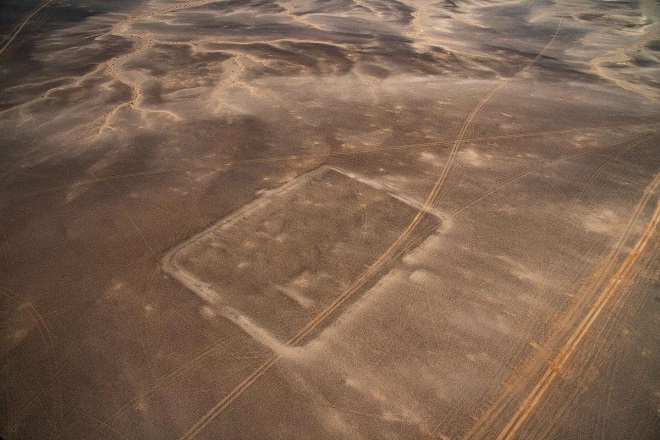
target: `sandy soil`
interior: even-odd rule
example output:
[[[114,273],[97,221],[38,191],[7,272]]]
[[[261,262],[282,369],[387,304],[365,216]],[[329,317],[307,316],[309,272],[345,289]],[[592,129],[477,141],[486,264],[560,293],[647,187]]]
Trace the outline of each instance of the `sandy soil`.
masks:
[[[660,428],[658,237],[660,178],[660,44],[658,3],[650,0],[616,2],[351,0],[85,1],[6,2],[0,6],[0,388],[0,436],[7,439],[207,439],[328,438],[374,439],[656,438]]]

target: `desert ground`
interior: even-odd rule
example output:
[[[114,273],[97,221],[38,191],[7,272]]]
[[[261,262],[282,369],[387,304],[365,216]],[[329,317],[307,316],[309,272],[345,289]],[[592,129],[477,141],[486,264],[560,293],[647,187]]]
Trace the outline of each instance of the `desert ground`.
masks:
[[[657,439],[660,433],[660,4],[653,0],[464,0],[190,0],[7,0],[0,3],[0,430],[2,439],[440,439]]]

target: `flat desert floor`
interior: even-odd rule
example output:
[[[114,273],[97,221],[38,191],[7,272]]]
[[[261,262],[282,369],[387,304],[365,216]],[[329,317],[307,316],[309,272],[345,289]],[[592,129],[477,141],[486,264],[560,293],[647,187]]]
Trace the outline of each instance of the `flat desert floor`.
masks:
[[[653,0],[469,0],[141,0],[6,0],[0,6],[0,436],[5,439],[437,439],[657,439],[660,432],[660,4]]]

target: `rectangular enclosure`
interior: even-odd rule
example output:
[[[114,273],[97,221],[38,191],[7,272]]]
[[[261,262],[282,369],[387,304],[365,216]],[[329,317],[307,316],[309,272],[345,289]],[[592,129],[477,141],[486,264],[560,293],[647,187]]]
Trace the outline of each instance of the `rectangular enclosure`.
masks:
[[[173,249],[164,259],[165,270],[231,319],[242,324],[249,323],[247,329],[285,343],[357,279],[396,239],[421,208],[368,181],[338,169],[326,166],[309,173],[278,189],[270,192]],[[438,215],[427,215],[415,229],[402,247],[414,246],[440,226]]]

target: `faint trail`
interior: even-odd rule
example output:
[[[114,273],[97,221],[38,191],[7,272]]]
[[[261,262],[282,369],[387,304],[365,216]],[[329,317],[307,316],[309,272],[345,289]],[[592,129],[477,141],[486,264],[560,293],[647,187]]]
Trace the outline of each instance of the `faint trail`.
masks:
[[[54,351],[55,347],[52,334],[45,321],[42,315],[32,303],[28,302],[26,306],[28,309],[28,313],[32,319],[37,325],[47,352],[48,361],[52,376],[51,385],[48,387],[51,388],[53,409],[57,418],[57,424],[54,428],[59,435],[65,427],[64,420],[64,408],[60,375],[56,363],[55,355]]]
[[[99,418],[82,409],[80,406],[75,406],[72,410],[76,411],[90,419],[91,421],[99,426],[97,429],[103,428],[113,433],[113,435],[125,440],[131,440],[113,427]]]
[[[623,365],[628,357],[620,343],[628,336],[623,335],[619,324],[628,317],[636,316],[654,293],[653,282],[642,277],[643,273],[650,274],[657,273],[657,264],[658,238],[656,234],[648,244],[641,260],[637,262],[630,274],[619,286],[620,292],[616,294],[593,328],[582,343],[581,349],[565,368],[570,372],[567,382],[557,383],[550,392],[564,392],[561,408],[554,414],[545,414],[533,426],[527,425],[527,433],[532,438],[551,438],[556,435],[557,421],[561,420],[565,413],[573,409],[575,404],[601,374],[607,385],[607,396],[605,408],[600,413],[596,431],[592,438],[607,438],[607,433],[611,431],[612,415],[624,407],[620,407],[612,394],[618,386],[613,386],[618,369]],[[567,384],[572,379],[572,384]],[[548,404],[546,399],[543,403]],[[604,360],[610,358],[609,362]]]
[[[660,221],[660,201],[657,201],[654,213],[634,247],[605,287],[585,317],[576,328],[555,358],[550,363],[546,371],[530,393],[524,400],[508,423],[498,436],[498,440],[512,439],[539,402],[549,387],[568,361],[594,322],[613,297],[622,281],[628,276],[649,241],[654,235]],[[631,220],[635,220],[653,196],[660,180],[660,173],[646,190],[635,211]],[[627,228],[626,233],[622,234],[619,245],[623,246],[632,228]]]
[[[15,39],[34,16],[35,16],[42,10],[48,6],[54,0],[46,0],[33,10],[21,20],[20,20],[16,26],[12,29],[7,37],[5,37],[6,42],[0,47],[0,59],[4,53],[8,50],[12,43]]]
[[[239,396],[249,388],[252,384],[275,364],[279,359],[279,355],[273,354],[244,380],[239,384],[219,402],[205,413],[194,425],[179,438],[181,440],[194,438],[214,419],[225,409]]]
[[[644,191],[644,195],[636,206],[634,211],[616,242],[612,244],[612,249],[603,260],[599,262],[592,271],[591,275],[586,278],[584,287],[580,287],[580,291],[585,292],[582,296],[588,296],[590,291],[603,283],[607,274],[613,270],[612,266],[617,258],[621,253],[627,240],[630,236],[642,211],[660,182],[660,173],[653,180]],[[486,411],[463,436],[464,439],[473,439],[482,438],[490,433],[493,425],[506,408],[524,389],[525,383],[515,382],[501,393],[496,400],[492,402]],[[569,332],[573,322],[572,318],[580,310],[577,310],[556,324],[555,339]],[[541,358],[537,357],[537,361],[526,368],[524,372],[518,372],[517,377],[529,376],[537,372],[541,362],[545,363],[547,358],[551,356],[551,347],[546,345],[546,355]],[[563,328],[567,329],[562,333]]]
[[[369,148],[357,151],[346,151],[328,152],[316,154],[279,156],[264,158],[239,160],[194,167],[178,168],[162,168],[129,173],[97,177],[65,184],[39,189],[3,199],[0,199],[0,204],[70,188],[76,186],[83,186],[98,183],[137,177],[174,173],[183,173],[193,171],[218,171],[233,166],[275,162],[283,162],[321,158],[328,158],[342,156],[365,155],[381,152],[440,146],[453,143],[456,141],[437,141],[435,142],[408,144],[386,147],[379,147]],[[473,143],[491,140],[516,139],[551,135],[556,134],[564,134],[595,130],[613,130],[619,128],[637,128],[641,129],[659,127],[659,123],[627,125],[598,126],[517,134],[480,137],[463,139],[464,143],[468,142]]]
[[[562,21],[560,21],[556,30],[552,37],[535,58],[524,67],[514,76],[503,81],[480,100],[468,115],[452,145],[448,158],[439,177],[435,182],[420,208],[411,221],[399,234],[393,243],[359,276],[355,282],[314,318],[307,323],[296,335],[287,342],[287,346],[294,346],[299,344],[313,331],[353,295],[364,287],[374,275],[384,268],[401,249],[414,230],[424,218],[428,209],[432,207],[452,167],[461,144],[466,141],[466,136],[475,118],[486,103],[511,81],[530,69],[544,54],[554,42],[562,27]],[[280,355],[273,354],[269,358],[219,402],[210,409],[187,431],[178,440],[188,440],[193,438],[198,434],[267,371],[279,361]]]
[[[108,183],[107,182],[103,182],[106,186],[112,190],[117,196],[121,205],[122,209],[132,225],[139,235],[145,245],[149,250],[154,257],[157,257],[157,255],[153,248],[148,243],[145,236],[137,225],[128,211],[125,205],[122,197],[117,190]]]
[[[592,152],[592,149],[585,149],[562,156],[548,163],[544,163],[513,176],[498,183],[488,191],[471,200],[470,200],[451,211],[448,215],[453,216],[460,213],[484,199],[485,199],[498,192],[509,184],[522,179],[535,173],[540,170],[549,168],[568,159],[581,156]],[[638,138],[629,144],[625,145],[617,150],[609,159],[611,160],[617,157],[642,143],[652,138],[654,134],[649,134]],[[591,177],[588,183],[592,185],[596,178],[609,162],[605,159],[601,165]]]
[[[467,134],[472,125],[473,121],[481,110],[495,95],[512,81],[529,70],[541,58],[554,42],[562,28],[563,20],[560,20],[556,30],[550,40],[537,55],[537,56],[513,76],[505,79],[480,100],[468,115],[451,149],[448,161],[444,168],[440,177],[433,188],[427,199],[429,203],[433,203],[444,183],[448,175],[456,155],[460,146],[466,139]]]

